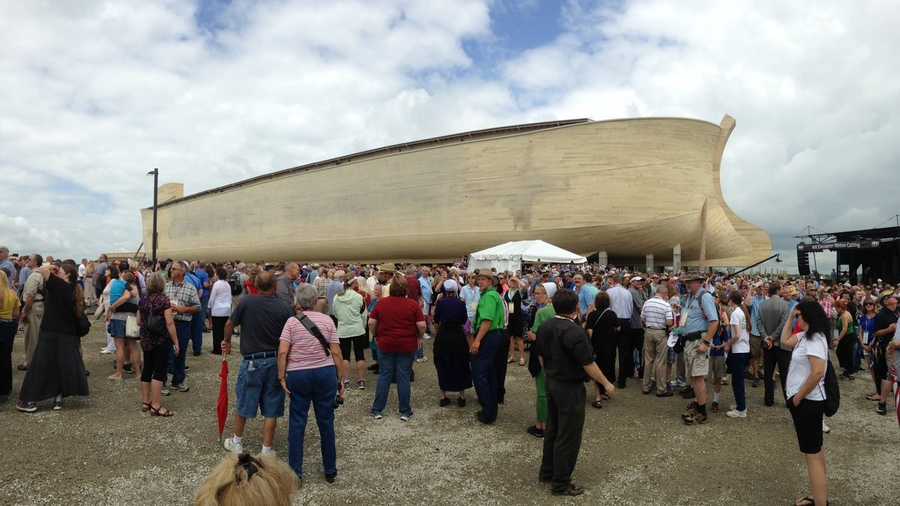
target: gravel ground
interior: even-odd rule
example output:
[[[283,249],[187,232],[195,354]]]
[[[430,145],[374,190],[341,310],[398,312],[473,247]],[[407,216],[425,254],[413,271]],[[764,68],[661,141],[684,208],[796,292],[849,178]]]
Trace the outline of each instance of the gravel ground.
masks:
[[[374,375],[369,378],[370,390],[352,391],[337,416],[339,478],[329,486],[322,475],[317,432],[311,418],[306,445],[306,482],[295,500],[295,504],[445,504],[475,502],[482,504],[791,504],[795,498],[806,494],[806,475],[788,413],[783,407],[767,408],[762,405],[762,388],[748,388],[750,418],[735,421],[718,413],[704,426],[686,427],[678,419],[687,401],[677,398],[660,399],[643,395],[633,382],[602,410],[588,409],[583,446],[574,478],[588,490],[581,499],[552,499],[547,488],[536,482],[542,443],[523,432],[533,421],[534,387],[525,367],[510,366],[507,401],[495,426],[483,427],[474,422],[476,404],[471,393],[468,408],[439,408],[434,368],[430,361],[416,366],[417,380],[413,385],[414,420],[408,424],[398,421],[396,391],[392,392],[388,416],[377,423],[366,416],[374,394]],[[97,353],[106,340],[98,324],[83,344],[93,393],[87,399],[67,399],[64,411],[54,413],[45,406],[34,416],[15,412],[13,400],[0,405],[0,449],[4,462],[0,469],[0,504],[189,504],[199,483],[224,454],[219,445],[215,417],[219,361],[210,354],[189,358],[189,393],[175,393],[164,401],[177,413],[173,419],[152,418],[141,413],[137,379],[116,383],[105,378],[111,371],[111,357]],[[856,382],[842,382],[843,402],[840,413],[829,421],[833,432],[826,436],[832,504],[896,504],[900,482],[889,478],[896,475],[898,426],[893,416],[876,416],[873,403],[862,398],[872,385],[862,373]],[[258,452],[261,424],[250,421],[244,447]],[[277,434],[275,447],[283,459],[287,456],[286,419]],[[14,364],[22,359],[21,333],[15,342]],[[731,403],[730,386],[723,387],[723,407]],[[231,357],[232,396],[238,362]],[[14,372],[16,390],[25,373]],[[205,335],[207,350],[212,337]]]

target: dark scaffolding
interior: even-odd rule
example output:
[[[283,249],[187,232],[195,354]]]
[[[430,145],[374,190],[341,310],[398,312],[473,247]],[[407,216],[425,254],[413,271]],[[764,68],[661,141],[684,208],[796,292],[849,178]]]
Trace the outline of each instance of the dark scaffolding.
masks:
[[[811,275],[809,255],[825,251],[837,251],[837,268],[834,274],[839,278],[846,278],[852,283],[871,283],[879,279],[889,283],[897,283],[900,279],[900,226],[863,230],[805,235],[796,237],[805,240],[797,244],[798,269],[801,275]],[[861,266],[863,272],[857,273]]]

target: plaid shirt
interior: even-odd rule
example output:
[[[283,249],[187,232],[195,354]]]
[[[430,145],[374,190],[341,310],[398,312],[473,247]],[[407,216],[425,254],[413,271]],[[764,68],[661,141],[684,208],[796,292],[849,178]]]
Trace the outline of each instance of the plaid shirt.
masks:
[[[165,289],[165,293],[173,306],[200,307],[201,304],[197,290],[192,284],[184,282],[176,283],[172,281],[167,281]],[[191,322],[193,315],[178,313],[174,316],[174,320]]]

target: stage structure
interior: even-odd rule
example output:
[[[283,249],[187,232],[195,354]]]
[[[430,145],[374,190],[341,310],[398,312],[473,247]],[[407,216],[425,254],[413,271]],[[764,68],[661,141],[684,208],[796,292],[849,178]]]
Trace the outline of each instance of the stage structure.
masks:
[[[871,283],[879,279],[889,283],[900,282],[900,227],[881,228],[830,233],[814,234],[796,237],[806,240],[797,244],[798,270],[801,276],[814,274],[810,268],[810,254],[828,251],[837,251],[837,273],[839,277],[846,275],[853,284],[858,282]]]
[[[504,241],[540,239],[585,256],[599,253],[600,263],[646,261],[648,265],[723,267],[748,265],[770,256],[772,247],[767,232],[737,217],[726,204],[719,185],[722,155],[736,122],[727,114],[719,125],[697,119],[649,118],[594,121],[583,119],[534,123],[467,132],[390,146],[283,170],[187,196],[178,183],[161,186],[158,213],[159,258],[254,261],[295,259],[307,261],[447,261]],[[142,210],[144,243],[152,243],[152,208]]]

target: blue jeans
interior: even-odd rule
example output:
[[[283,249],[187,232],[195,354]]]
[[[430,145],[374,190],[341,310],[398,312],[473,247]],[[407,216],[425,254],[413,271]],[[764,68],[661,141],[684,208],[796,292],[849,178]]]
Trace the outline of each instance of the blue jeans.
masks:
[[[730,367],[732,374],[732,389],[736,404],[737,411],[746,411],[745,370],[750,358],[750,352],[746,353],[733,353],[729,355]]]
[[[259,412],[264,418],[278,418],[283,416],[285,395],[278,379],[278,372],[277,359],[273,357],[253,360],[243,359],[240,366],[236,385],[237,407],[238,415],[246,419],[254,419]]]
[[[179,345],[179,352],[176,357],[174,347],[170,353],[170,374],[172,374],[172,385],[183,385],[186,379],[185,363],[186,361],[186,350],[191,337],[191,322],[176,320],[175,324]]]
[[[335,401],[338,389],[337,371],[334,366],[287,372],[286,380],[291,396],[288,436],[289,452],[289,465],[299,477],[303,477],[303,459],[305,432],[310,404],[313,406],[320,436],[323,467],[326,475],[336,475],[336,440],[334,426]]]
[[[497,417],[499,393],[500,387],[496,370],[497,355],[501,350],[504,340],[503,331],[495,330],[487,333],[482,340],[478,354],[472,359],[472,373],[474,386],[480,403],[482,407],[482,422],[493,423]]]
[[[194,314],[191,322],[191,339],[193,351],[195,353],[202,353],[203,333],[206,317],[205,312],[205,306],[202,304],[200,310],[195,314]]]
[[[415,356],[416,359],[421,359],[425,357],[424,341],[422,341],[416,351]]]
[[[412,416],[411,399],[411,386],[410,379],[415,353],[397,353],[379,352],[379,376],[375,398],[372,408],[372,414],[381,414],[386,407],[391,382],[396,382],[399,400],[399,410],[401,415]]]

